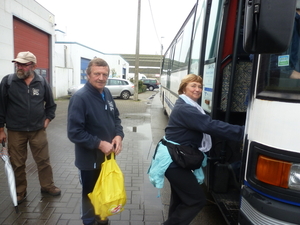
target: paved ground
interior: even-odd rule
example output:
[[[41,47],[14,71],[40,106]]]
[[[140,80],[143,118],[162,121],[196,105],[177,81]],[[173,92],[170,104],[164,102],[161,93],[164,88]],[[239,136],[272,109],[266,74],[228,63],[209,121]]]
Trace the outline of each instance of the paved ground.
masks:
[[[6,176],[3,169],[4,164],[1,160],[0,167],[0,224],[20,224],[77,225],[82,224],[80,217],[80,204],[81,188],[78,178],[78,172],[74,164],[74,148],[72,143],[68,140],[66,130],[68,100],[57,100],[57,116],[48,127],[48,136],[51,153],[51,162],[54,173],[54,179],[57,186],[61,188],[62,192],[61,196],[57,197],[51,197],[45,194],[41,194],[37,174],[37,170],[30,153],[27,161],[28,195],[27,199],[19,207],[20,213],[17,214],[14,210],[7,186]],[[111,217],[112,225],[156,225],[163,221],[163,217],[161,199],[157,198],[157,190],[153,188],[148,179],[147,173],[153,149],[151,130],[151,116],[150,112],[151,102],[154,96],[158,92],[148,92],[138,95],[141,101],[125,100],[117,99],[116,101],[121,114],[122,123],[124,128],[125,136],[122,153],[116,158],[125,176],[126,189],[128,198],[126,208],[121,214]]]
[[[157,198],[158,191],[150,184],[147,173],[156,143],[163,136],[165,127],[168,119],[163,114],[158,91],[148,91],[139,95],[139,101],[115,99],[120,112],[125,135],[123,143],[123,151],[117,158],[118,163],[124,174],[127,196],[127,203],[124,211],[120,214],[110,217],[111,225],[157,225],[164,221],[167,214],[169,201],[169,187],[167,181],[164,189],[161,192],[161,198]],[[19,205],[19,214],[16,213],[12,204],[7,185],[6,176],[3,169],[4,163],[0,160],[0,224],[9,225],[19,225],[23,224],[38,225],[81,225],[80,214],[81,188],[78,178],[78,173],[77,169],[74,165],[74,145],[68,140],[66,131],[68,99],[61,99],[57,101],[57,106],[56,118],[52,121],[47,129],[50,149],[51,161],[56,185],[61,188],[62,192],[61,196],[55,197],[51,197],[46,194],[41,194],[35,163],[33,161],[30,152],[27,162],[28,196],[25,202]],[[209,203],[201,212],[191,225],[203,224],[209,225],[221,225],[225,224],[218,210],[214,204]]]

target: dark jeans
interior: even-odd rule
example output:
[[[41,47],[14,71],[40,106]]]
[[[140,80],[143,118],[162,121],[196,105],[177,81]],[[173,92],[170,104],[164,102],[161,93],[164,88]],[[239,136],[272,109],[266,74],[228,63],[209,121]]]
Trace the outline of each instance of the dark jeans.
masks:
[[[96,182],[100,174],[100,170],[80,170],[80,179],[82,186],[82,197],[81,214],[81,218],[84,224],[85,225],[95,224],[95,217],[94,208],[88,196],[89,193],[92,192]]]
[[[176,167],[174,168],[168,168],[165,173],[165,175],[169,181],[171,186],[171,198],[168,218],[163,225],[188,225],[196,216],[206,203],[206,197],[200,185],[197,181],[192,171],[187,169],[184,169],[180,167]]]

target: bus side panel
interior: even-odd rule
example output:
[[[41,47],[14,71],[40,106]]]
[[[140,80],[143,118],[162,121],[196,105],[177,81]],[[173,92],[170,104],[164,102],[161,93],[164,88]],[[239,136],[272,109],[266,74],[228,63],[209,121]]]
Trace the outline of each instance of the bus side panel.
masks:
[[[300,152],[299,148],[300,144],[299,132],[289,132],[299,130],[300,126],[300,119],[292,120],[289,118],[299,118],[300,104],[290,103],[285,103],[277,101],[268,101],[259,99],[255,99],[248,113],[249,115],[248,120],[252,122],[248,123],[248,128],[247,132],[249,140],[254,140],[259,143],[269,146],[290,151],[296,152]]]

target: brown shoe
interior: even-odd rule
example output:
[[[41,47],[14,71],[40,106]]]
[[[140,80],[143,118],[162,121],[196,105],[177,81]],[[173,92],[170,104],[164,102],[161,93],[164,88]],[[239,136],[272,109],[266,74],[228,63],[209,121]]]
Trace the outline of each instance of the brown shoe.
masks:
[[[53,196],[57,196],[61,194],[61,190],[57,187],[56,186],[52,186],[52,187],[47,189],[45,188],[41,188],[41,193],[47,193]]]
[[[27,196],[27,192],[23,192],[25,193],[17,193],[17,203],[20,204],[23,202],[25,201],[23,200],[25,200]]]

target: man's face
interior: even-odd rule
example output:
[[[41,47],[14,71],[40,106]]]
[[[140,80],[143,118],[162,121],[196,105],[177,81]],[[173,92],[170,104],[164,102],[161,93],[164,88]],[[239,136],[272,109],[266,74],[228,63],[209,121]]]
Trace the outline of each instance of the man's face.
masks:
[[[24,64],[18,63],[16,63],[17,73],[18,78],[21,79],[26,79],[32,74],[34,69],[33,67],[33,63],[31,62],[29,63]]]
[[[105,86],[109,75],[108,71],[108,67],[101,66],[97,66],[93,65],[92,67],[91,65],[91,72],[88,76],[88,79],[91,85],[95,88],[100,92],[102,93],[103,89]]]

